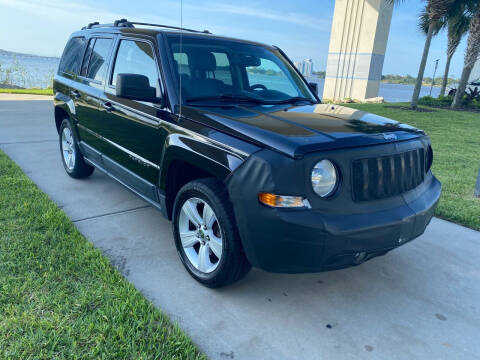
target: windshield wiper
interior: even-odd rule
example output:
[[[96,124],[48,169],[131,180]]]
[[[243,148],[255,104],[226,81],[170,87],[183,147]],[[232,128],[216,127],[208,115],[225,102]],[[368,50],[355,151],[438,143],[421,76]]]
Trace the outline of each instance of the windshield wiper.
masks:
[[[191,97],[186,99],[186,102],[212,101],[230,102],[234,101],[235,102],[248,102],[262,104],[268,103],[268,101],[245,95],[225,94],[218,95],[212,96],[207,96]]]
[[[314,99],[304,97],[300,97],[296,96],[298,97],[292,97],[284,100],[280,100],[275,102],[277,104],[291,104],[299,102],[308,102],[311,104],[316,104],[319,102],[312,100]]]
[[[287,99],[281,100],[270,100],[253,97],[247,95],[225,94],[219,94],[221,95],[209,96],[204,96],[187,98],[186,101],[188,103],[195,102],[208,101],[231,102],[256,103],[256,104],[269,105],[292,104],[300,102],[307,102],[311,104],[317,104],[317,102],[310,98],[302,97],[292,97]]]

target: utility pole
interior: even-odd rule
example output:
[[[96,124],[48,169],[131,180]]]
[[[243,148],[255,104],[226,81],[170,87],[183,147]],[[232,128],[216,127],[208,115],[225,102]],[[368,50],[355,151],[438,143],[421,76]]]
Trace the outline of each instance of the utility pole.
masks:
[[[436,59],[435,62],[435,67],[433,76],[431,85],[430,92],[429,96],[431,96],[433,87],[435,82],[435,77],[438,66],[439,59]]]

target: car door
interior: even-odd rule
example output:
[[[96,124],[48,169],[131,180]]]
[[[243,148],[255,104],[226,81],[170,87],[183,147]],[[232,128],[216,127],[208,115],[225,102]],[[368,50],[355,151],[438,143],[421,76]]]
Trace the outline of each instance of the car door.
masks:
[[[81,145],[87,157],[98,165],[103,166],[100,154],[105,150],[106,146],[99,134],[99,128],[101,127],[102,115],[100,108],[102,101],[106,79],[113,42],[113,36],[102,36],[94,36],[89,39],[87,50],[85,52],[77,88],[72,94],[76,99],[76,106],[78,125],[78,129],[81,141]]]
[[[158,97],[162,95],[159,68],[156,53],[153,42],[144,39],[118,38],[111,68],[109,81],[106,87],[102,106],[103,118],[102,125],[98,132],[107,140],[109,146],[105,153],[104,163],[108,162],[108,171],[143,195],[157,201],[156,186],[159,178],[160,162],[163,146],[167,133],[165,129],[161,127],[162,119],[170,113],[167,109],[162,109],[159,103],[145,102],[116,97],[116,78],[118,74],[126,73],[143,75],[148,78],[151,86],[156,88]]]
[[[81,62],[86,47],[87,41],[84,36],[75,36],[70,38],[66,45],[60,61],[57,74],[55,77],[55,84],[59,93],[61,93],[64,98],[69,98],[71,95],[71,91],[76,85],[76,81],[80,72]]]

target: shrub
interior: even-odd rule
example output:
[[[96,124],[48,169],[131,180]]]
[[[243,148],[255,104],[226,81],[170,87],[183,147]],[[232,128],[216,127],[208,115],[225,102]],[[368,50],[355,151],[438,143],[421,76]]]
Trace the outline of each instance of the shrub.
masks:
[[[430,96],[424,96],[418,100],[418,103],[419,105],[434,106],[435,102],[436,104],[436,99]]]
[[[477,110],[480,110],[480,99],[475,99],[471,102],[470,107],[471,107]]]
[[[449,107],[453,101],[453,97],[451,96],[439,96],[438,98],[434,98],[430,96],[427,96],[420,98],[418,103],[421,105],[429,106],[434,107]]]

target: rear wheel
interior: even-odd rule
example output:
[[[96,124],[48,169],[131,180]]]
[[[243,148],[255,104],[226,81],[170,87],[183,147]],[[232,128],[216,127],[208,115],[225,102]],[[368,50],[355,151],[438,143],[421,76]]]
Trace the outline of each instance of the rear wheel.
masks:
[[[246,275],[251,267],[244,254],[235,224],[232,208],[225,189],[222,183],[215,179],[201,179],[190,182],[180,189],[175,201],[173,215],[173,231],[177,250],[187,271],[198,281],[204,285],[213,288],[217,288],[237,281]]]
[[[94,172],[94,167],[86,163],[80,151],[77,143],[73,134],[72,127],[68,119],[64,119],[61,123],[59,135],[60,149],[63,165],[68,175],[74,178],[84,178],[89,176]]]

